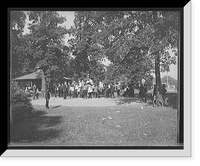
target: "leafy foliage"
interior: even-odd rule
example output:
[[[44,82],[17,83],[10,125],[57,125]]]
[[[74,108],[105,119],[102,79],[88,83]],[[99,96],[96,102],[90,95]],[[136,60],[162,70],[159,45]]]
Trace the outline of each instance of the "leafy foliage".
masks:
[[[25,22],[26,16],[24,12],[20,11],[12,11],[10,14],[10,43],[11,43],[10,47],[12,55],[11,54],[12,65],[11,63],[12,71],[12,76],[15,77],[19,76],[21,71],[22,71],[22,66],[21,59],[23,58],[19,52],[18,51],[19,45],[20,47],[21,42],[20,38],[21,38],[24,26],[25,26]]]
[[[99,22],[103,19],[101,17],[102,13],[101,12],[93,11],[77,11],[79,12],[75,12],[75,16],[74,25],[69,31],[73,38],[69,40],[70,50],[74,56],[74,60],[72,62],[72,66],[74,73],[80,77],[84,77],[82,76],[89,74],[96,80],[102,80],[104,76],[104,66],[101,62],[101,60],[103,56],[101,52],[101,46],[93,37],[97,31],[97,27],[99,26]]]
[[[65,21],[66,21],[64,17],[60,17],[58,13],[54,11],[32,11],[27,14],[30,22],[28,27],[31,32],[21,37],[22,43],[18,50],[23,56],[22,63],[23,69],[23,73],[28,73],[33,72],[36,68],[40,68],[43,70],[46,77],[49,83],[55,81],[57,81],[67,74],[71,73],[70,70],[71,66],[70,65],[70,61],[69,50],[67,46],[65,46],[63,40],[65,35],[68,32],[66,28],[60,25]]]
[[[28,116],[32,115],[33,108],[29,98],[28,99],[28,95],[21,89],[20,89],[16,83],[12,83],[11,88],[11,109],[11,114],[13,121],[14,122],[22,120],[25,118],[30,117]]]
[[[176,56],[178,51],[179,19],[179,13],[168,11],[76,11],[75,14],[74,26],[68,30],[60,24],[66,21],[64,17],[60,17],[58,13],[54,11],[32,11],[27,14],[31,22],[29,26],[30,33],[20,37],[21,44],[18,47],[18,54],[22,56],[18,58],[22,68],[21,73],[26,73],[34,71],[35,67],[41,68],[50,81],[56,81],[60,79],[64,76],[79,78],[90,74],[96,81],[105,79],[112,81],[124,75],[131,81],[139,82],[143,78],[149,77],[151,72],[155,72],[156,80],[156,84],[160,83],[160,71],[169,71],[169,66],[176,63]],[[72,37],[68,42],[68,46],[65,46],[63,42],[64,37],[68,32]],[[101,60],[106,57],[112,64],[106,69]],[[169,51],[172,50],[173,54]]]
[[[178,26],[179,13],[175,12],[153,11],[82,11],[75,13],[75,25],[71,30],[71,34],[75,37],[68,42],[71,44],[71,49],[75,55],[74,68],[78,74],[81,71],[90,72],[92,62],[89,61],[94,58],[96,62],[103,57],[108,58],[112,64],[107,69],[105,79],[110,81],[119,77],[124,74],[131,80],[137,82],[144,78],[148,77],[153,70],[156,76],[156,80],[160,83],[160,71],[169,71],[169,66],[176,63],[175,55],[177,55],[178,39],[178,35],[179,31]],[[170,55],[169,49],[176,53]]]

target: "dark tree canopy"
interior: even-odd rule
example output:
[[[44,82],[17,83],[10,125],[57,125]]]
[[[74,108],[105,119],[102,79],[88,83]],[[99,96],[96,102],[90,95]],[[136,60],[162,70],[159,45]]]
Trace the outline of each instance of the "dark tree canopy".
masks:
[[[25,25],[25,21],[26,17],[25,13],[21,11],[12,11],[10,14],[10,37],[11,48],[10,46],[12,57],[11,55],[11,60],[12,76],[15,77],[20,76],[21,71],[22,69],[22,65],[21,60],[22,58],[19,52],[18,53],[18,48],[21,43],[21,39],[20,41],[22,35],[23,29]]]
[[[74,25],[69,30],[60,25],[67,20],[59,15],[56,11],[31,11],[26,13],[20,12],[13,15],[11,20],[12,24],[11,29],[13,33],[13,41],[20,41],[16,42],[15,57],[14,62],[18,63],[18,75],[34,71],[36,67],[42,68],[46,76],[55,81],[65,76],[79,78],[89,75],[98,82],[103,80],[112,81],[118,79],[124,75],[130,81],[137,83],[144,79],[148,80],[152,73],[155,73],[156,83],[159,88],[161,85],[160,71],[169,71],[169,66],[176,63],[176,57],[179,50],[178,46],[179,26],[179,13],[174,11],[75,11]],[[22,31],[25,23],[26,14],[30,22],[28,26],[30,32],[22,36]],[[63,40],[66,34],[72,35],[66,46]],[[103,58],[108,59],[111,63],[107,68],[102,63]]]
[[[69,60],[70,62],[69,51],[68,46],[65,46],[63,40],[66,33],[67,35],[67,29],[59,24],[66,21],[64,17],[60,17],[58,13],[53,11],[32,11],[27,13],[30,22],[28,27],[30,31],[28,34],[23,35],[21,39],[22,43],[19,47],[18,51],[24,56],[22,61],[23,67],[23,73],[28,73],[32,72],[37,68],[41,68],[44,72],[46,76],[55,81],[60,79],[63,75],[68,74],[70,67]]]

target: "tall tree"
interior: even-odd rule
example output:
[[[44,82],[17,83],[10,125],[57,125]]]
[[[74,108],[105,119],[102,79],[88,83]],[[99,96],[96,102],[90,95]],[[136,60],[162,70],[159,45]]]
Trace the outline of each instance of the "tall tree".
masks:
[[[28,13],[30,23],[29,26],[30,33],[25,35],[23,38],[23,45],[20,50],[25,54],[24,65],[24,69],[28,72],[34,71],[37,66],[42,69],[48,81],[53,80],[57,80],[59,79],[70,70],[69,62],[70,60],[68,47],[64,45],[64,38],[66,33],[68,32],[66,28],[60,25],[67,20],[56,12],[54,11],[32,11]]]
[[[75,12],[75,16],[74,25],[70,30],[71,34],[74,38],[70,39],[69,42],[70,47],[74,58],[72,65],[74,72],[80,77],[81,77],[88,74],[92,75],[95,79],[102,79],[104,70],[104,66],[101,63],[102,55],[100,49],[101,51],[101,46],[97,41],[93,39],[93,35],[97,32],[99,24],[102,18],[101,15],[103,13],[96,11],[77,11],[79,12]],[[99,74],[99,78],[97,78],[98,76]]]
[[[155,75],[156,79],[156,85],[160,91],[161,83],[160,74],[161,70],[169,70],[169,65],[176,62],[174,56],[169,56],[169,52],[165,51],[170,49],[174,51],[176,56],[178,48],[177,44],[178,40],[179,24],[179,12],[164,11],[166,12],[156,11],[125,11],[127,12],[120,11],[116,11],[115,14],[108,12],[103,14],[108,15],[108,17],[104,16],[104,19],[101,24],[99,32],[95,39],[102,41],[101,42],[104,47],[104,51],[107,56],[113,63],[117,64],[121,63],[128,56],[129,56],[132,49],[136,48],[143,52],[148,56],[145,57],[152,61],[154,68]]]
[[[98,28],[98,33],[94,35],[95,39],[102,45],[103,54],[114,64],[110,67],[115,69],[113,74],[120,76],[124,74],[131,80],[137,82],[148,75],[152,67],[151,61],[148,59],[150,58],[146,56],[148,49],[147,45],[144,43],[139,45],[140,39],[134,43],[134,38],[136,35],[140,25],[136,19],[141,16],[140,21],[142,21],[142,13],[135,12],[115,11],[109,11],[103,13],[103,20]],[[118,73],[119,74],[114,74],[114,73]]]
[[[178,29],[179,31],[178,25],[178,21],[179,17],[177,12],[167,12],[153,11],[153,20],[154,36],[153,43],[154,44],[149,47],[155,47],[151,50],[148,51],[152,52],[150,54],[154,55],[155,63],[155,72],[157,89],[161,92],[161,78],[160,74],[161,70],[163,71],[169,71],[169,68],[170,64],[175,64],[176,62],[174,56],[171,57],[168,50],[169,48],[176,52],[177,54],[178,47],[177,42],[178,44]],[[161,64],[163,68],[161,69]],[[162,60],[162,65],[161,63]]]
[[[20,11],[11,11],[10,14],[10,49],[11,60],[12,76],[14,78],[20,75],[21,73],[22,67],[22,61],[23,57],[21,55],[18,51],[18,47],[19,48],[21,44],[21,40],[20,39],[22,35],[25,24],[26,16],[24,12]]]

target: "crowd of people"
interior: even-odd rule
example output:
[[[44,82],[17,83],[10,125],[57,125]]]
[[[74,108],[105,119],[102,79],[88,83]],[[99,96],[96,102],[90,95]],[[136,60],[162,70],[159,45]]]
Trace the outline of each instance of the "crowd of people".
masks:
[[[107,83],[99,82],[98,84],[93,82],[93,80],[89,78],[85,79],[83,79],[76,81],[65,81],[64,83],[60,83],[54,84],[53,89],[49,90],[56,98],[61,98],[65,99],[72,98],[81,98],[85,99],[90,98],[97,98],[104,97],[108,98],[121,97],[133,97],[135,96],[134,92],[135,88],[139,90],[139,96],[143,102],[147,102],[147,96],[148,88],[146,84],[142,84],[138,87],[136,87],[132,84],[124,84],[120,82],[112,83]],[[27,92],[31,91],[32,93],[33,99],[38,99],[41,92],[38,87],[34,84],[32,87],[27,87],[25,88],[25,92]],[[162,96],[163,100],[166,98],[166,92],[167,92],[165,83],[162,86],[161,93],[160,95]],[[154,99],[159,95],[156,86],[154,85],[152,96]]]
[[[77,81],[64,81],[64,83],[60,83],[54,84],[53,88],[51,90],[47,89],[44,95],[44,96],[47,101],[46,103],[47,103],[46,107],[48,108],[48,102],[51,96],[55,95],[53,96],[56,98],[61,98],[65,99],[74,98],[84,98],[82,99],[94,98],[107,97],[105,98],[126,97],[133,97],[135,96],[134,92],[135,88],[139,90],[139,98],[140,96],[142,102],[147,102],[147,96],[148,88],[146,84],[142,84],[138,87],[136,87],[132,84],[131,83],[127,84],[119,82],[113,83],[104,83],[102,82],[94,83],[92,79],[88,78],[84,79],[81,79]],[[32,90],[33,99],[38,99],[40,91],[39,92],[38,86],[37,88],[35,84],[31,87],[26,87],[25,92],[30,90],[31,88]],[[165,100],[166,96],[166,92],[167,92],[165,84],[163,84],[162,87],[160,96],[162,97],[163,101]],[[158,95],[159,97],[158,91],[156,86],[154,85],[152,96],[153,100],[157,98]]]
[[[100,82],[97,84],[95,84],[92,80],[92,79],[87,78],[89,79],[83,80],[83,79],[76,82],[77,81],[67,82],[67,81],[61,84],[59,83],[54,85],[54,93],[55,97],[59,97],[59,98],[63,97],[64,99],[69,98],[85,98],[83,99],[92,98],[109,97],[113,98],[117,96],[129,96],[129,97],[133,96],[131,92],[133,89],[131,86],[123,85],[119,82],[115,84],[111,83],[104,83]]]
[[[74,81],[70,83],[71,82],[65,82],[62,84],[58,84],[60,83],[54,85],[54,94],[57,99],[57,97],[65,99],[70,98],[81,98],[85,99],[90,98],[98,98],[102,97],[111,98],[124,96],[122,97],[134,97],[134,88],[133,84],[125,85],[127,84],[122,84],[119,82],[115,84],[112,83],[104,84],[100,81],[98,85],[93,83],[94,82],[90,79],[86,79],[88,80],[80,80],[77,82]],[[141,98],[142,102],[147,102],[147,96],[148,88],[146,84],[141,84],[138,89],[139,89],[139,97]],[[166,92],[167,92],[165,84],[163,84],[162,87],[161,92],[161,96],[163,100],[164,101],[166,97]],[[153,92],[152,94],[153,100],[157,97],[159,92],[155,84],[154,86]],[[46,108],[49,108],[48,103],[50,98],[50,94],[49,90],[48,90],[45,95],[46,101]]]

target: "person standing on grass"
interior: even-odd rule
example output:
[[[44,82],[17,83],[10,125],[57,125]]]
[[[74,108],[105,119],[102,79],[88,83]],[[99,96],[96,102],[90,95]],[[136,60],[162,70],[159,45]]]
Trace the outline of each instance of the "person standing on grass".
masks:
[[[166,91],[166,85],[164,84],[162,84],[162,97],[164,102],[166,98],[167,89]]]
[[[74,85],[75,84],[71,83],[70,88],[71,98],[74,98]]]
[[[61,97],[63,97],[63,83],[62,83],[60,88],[61,90]]]
[[[51,94],[48,88],[45,93],[46,104],[46,108],[49,109],[50,109],[49,105],[49,101],[51,96]]]
[[[36,99],[39,99],[39,89],[37,87],[36,94]]]
[[[36,88],[37,88],[35,84],[33,86],[33,97],[34,101],[36,97]]]
[[[77,97],[81,98],[79,97],[81,97],[80,93],[81,95],[81,84],[79,80],[77,92]]]
[[[59,82],[58,87],[58,95],[60,99],[61,96],[61,86]]]
[[[94,96],[95,98],[99,98],[100,96],[98,90],[98,86],[96,85],[95,84],[94,89],[93,93],[94,91]]]
[[[86,99],[87,99],[88,95],[88,84],[87,86],[86,81],[83,87],[83,98]]]
[[[143,99],[142,99],[146,104],[147,100],[147,92],[148,90],[146,84],[144,84],[143,89]]]
[[[54,87],[54,91],[55,99],[57,97],[58,93],[58,87],[55,83]]]
[[[145,102],[146,102],[146,97],[147,89],[145,85],[143,83],[140,88],[140,93],[139,91],[142,101]]]
[[[67,88],[66,81],[63,85],[63,99],[66,99],[67,92]]]
[[[74,91],[74,95],[76,99],[78,96],[78,83],[75,83]]]
[[[120,91],[121,87],[119,82],[118,81],[117,88],[117,96],[120,97]]]
[[[87,98],[92,98],[93,87],[89,82],[88,87],[88,93],[89,97]]]

